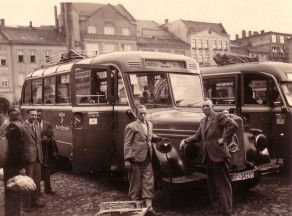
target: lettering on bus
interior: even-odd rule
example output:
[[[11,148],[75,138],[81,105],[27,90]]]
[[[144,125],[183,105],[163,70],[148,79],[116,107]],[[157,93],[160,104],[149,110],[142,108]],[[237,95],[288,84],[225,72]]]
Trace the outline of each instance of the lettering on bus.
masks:
[[[56,126],[56,130],[67,131],[71,130],[70,129],[69,126],[57,125]]]
[[[63,124],[65,115],[67,115],[63,112],[59,112],[61,113],[58,113],[58,115],[60,118],[59,122],[62,124]]]

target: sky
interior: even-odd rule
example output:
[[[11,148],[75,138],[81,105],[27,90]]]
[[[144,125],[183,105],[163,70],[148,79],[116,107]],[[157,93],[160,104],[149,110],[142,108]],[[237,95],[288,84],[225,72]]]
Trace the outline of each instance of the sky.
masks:
[[[137,20],[153,20],[160,24],[164,23],[165,18],[171,21],[180,19],[197,21],[201,22],[222,23],[228,34],[234,39],[236,34],[241,34],[242,30],[250,31],[272,31],[292,34],[292,0],[73,0],[69,1],[65,0],[0,0],[0,18],[5,20],[5,26],[28,26],[30,21],[32,21],[33,26],[48,25],[55,25],[54,12],[54,6],[58,7],[58,15],[60,12],[60,2],[89,2],[105,4],[122,4],[132,15]]]

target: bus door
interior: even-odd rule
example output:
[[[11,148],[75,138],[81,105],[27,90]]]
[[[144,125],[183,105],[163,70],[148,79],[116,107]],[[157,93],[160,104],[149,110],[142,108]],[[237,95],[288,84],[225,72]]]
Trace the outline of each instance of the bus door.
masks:
[[[250,72],[242,72],[241,82],[242,116],[244,123],[245,128],[247,131],[252,128],[257,128],[263,130],[263,133],[269,138],[271,133],[272,117],[272,109],[269,100],[270,77],[263,74]]]
[[[114,135],[113,131],[114,125],[114,113],[112,83],[110,67],[103,65],[96,65],[84,64],[74,66],[72,75],[73,85],[72,96],[73,108],[73,153],[72,170],[77,173],[83,173],[97,171],[108,171],[110,168],[114,143]]]
[[[279,158],[284,158],[284,156],[287,152],[287,146],[290,146],[290,141],[289,143],[290,137],[290,116],[286,107],[285,109],[284,101],[280,93],[280,87],[281,86],[277,85],[276,80],[271,79],[270,84],[270,96],[269,96],[272,109],[271,138],[270,152],[272,156],[272,157]]]
[[[130,95],[125,85],[125,80],[123,80],[121,72],[116,68],[112,68],[112,72],[114,76],[113,84],[115,103],[114,110],[115,116],[114,120],[115,130],[114,129],[115,137],[115,145],[113,151],[114,157],[111,166],[111,171],[115,171],[124,169],[124,159],[123,155],[124,137],[124,132],[127,125],[131,122],[135,120],[134,114],[129,105],[129,100],[128,96]]]

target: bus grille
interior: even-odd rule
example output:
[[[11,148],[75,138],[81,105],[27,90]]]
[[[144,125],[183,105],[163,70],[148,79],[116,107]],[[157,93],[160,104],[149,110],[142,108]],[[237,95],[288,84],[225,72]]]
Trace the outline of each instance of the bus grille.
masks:
[[[129,67],[141,67],[142,66],[141,62],[133,61],[129,61],[128,64]]]

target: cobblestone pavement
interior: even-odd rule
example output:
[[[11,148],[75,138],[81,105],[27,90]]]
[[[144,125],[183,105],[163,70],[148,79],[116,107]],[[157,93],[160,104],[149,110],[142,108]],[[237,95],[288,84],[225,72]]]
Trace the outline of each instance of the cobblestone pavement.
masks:
[[[41,197],[45,200],[47,204],[44,208],[34,209],[29,213],[23,214],[26,216],[35,216],[76,215],[96,215],[98,211],[98,206],[100,202],[111,201],[122,201],[127,200],[127,185],[121,179],[115,178],[111,178],[105,175],[98,176],[80,176],[74,175],[68,172],[59,172],[52,175],[53,188],[58,194],[53,196],[44,194]],[[292,216],[292,181],[287,177],[279,175],[265,176],[259,185],[252,189],[246,192],[237,193],[234,197],[234,216],[245,215],[270,216],[283,215]],[[215,211],[209,206],[208,201],[206,188],[205,186],[191,190],[182,190],[173,192],[172,197],[163,208],[158,208],[161,215],[168,216],[194,216],[217,215]],[[0,216],[4,215],[4,206],[3,182],[0,180]],[[159,204],[164,199],[160,199]]]

